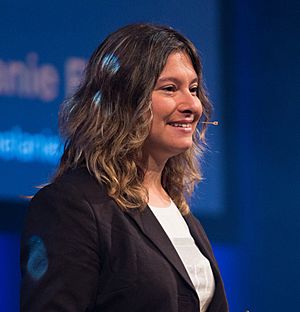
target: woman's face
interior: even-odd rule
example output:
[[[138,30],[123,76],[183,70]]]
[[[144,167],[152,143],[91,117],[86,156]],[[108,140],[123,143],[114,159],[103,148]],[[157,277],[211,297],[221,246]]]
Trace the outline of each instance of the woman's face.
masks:
[[[190,59],[184,52],[175,52],[170,55],[164,68],[157,81],[154,89],[152,93],[152,103],[153,119],[150,133],[145,143],[144,150],[147,154],[158,161],[165,161],[169,158],[183,152],[192,146],[193,142],[193,134],[195,130],[202,113],[202,106],[197,94],[198,82],[198,78]]]

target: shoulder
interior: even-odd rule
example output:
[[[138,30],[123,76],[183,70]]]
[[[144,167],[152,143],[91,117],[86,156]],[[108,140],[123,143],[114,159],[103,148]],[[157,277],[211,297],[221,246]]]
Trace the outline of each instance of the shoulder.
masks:
[[[29,205],[24,222],[22,240],[24,246],[30,237],[34,236],[38,236],[48,245],[55,241],[58,246],[62,245],[67,241],[75,241],[80,242],[82,237],[95,246],[98,244],[98,237],[99,229],[98,225],[99,217],[105,209],[103,208],[110,199],[106,194],[105,189],[89,173],[86,169],[76,169],[66,173],[56,180],[43,188],[34,196]],[[70,246],[66,243],[67,248]]]
[[[66,201],[70,200],[75,201],[85,201],[92,205],[95,202],[109,200],[104,186],[99,184],[97,180],[90,174],[86,168],[76,168],[65,173],[60,177],[37,192],[37,193],[33,198],[30,205],[33,205],[37,202],[42,201],[46,199],[54,201],[59,201],[63,200]]]
[[[42,231],[42,227],[52,228],[56,230],[60,230],[64,228],[74,228],[81,224],[95,224],[112,210],[107,208],[112,207],[114,203],[111,198],[107,195],[104,187],[100,185],[94,177],[90,175],[87,169],[83,168],[79,168],[65,173],[59,178],[38,191],[31,201],[26,214],[25,225],[25,230],[31,232],[30,228],[38,228]]]
[[[112,220],[124,218],[124,214],[112,198],[108,196],[105,186],[100,184],[88,171],[86,168],[78,168],[65,173],[60,177],[37,192],[31,201],[27,213],[27,220],[26,224],[30,226],[32,222],[39,224],[48,224],[51,222],[56,226],[60,225],[65,228],[65,223],[97,224],[98,229],[105,227],[111,226]]]
[[[30,202],[27,217],[27,221],[34,222],[41,221],[45,222],[53,220],[53,223],[58,224],[72,216],[73,220],[76,215],[80,216],[84,214],[88,217],[94,219],[92,206],[93,198],[92,194],[96,194],[99,198],[105,197],[105,191],[89,173],[86,169],[82,168],[67,172],[52,183],[47,185],[37,192]]]

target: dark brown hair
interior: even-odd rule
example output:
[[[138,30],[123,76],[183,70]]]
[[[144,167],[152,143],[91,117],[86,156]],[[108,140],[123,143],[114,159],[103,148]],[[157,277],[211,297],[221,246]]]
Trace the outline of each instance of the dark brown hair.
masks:
[[[147,203],[148,194],[143,185],[144,172],[139,163],[144,142],[150,131],[152,119],[151,100],[151,95],[156,82],[166,63],[168,56],[174,52],[182,52],[188,55],[199,78],[198,96],[203,106],[203,121],[209,120],[211,112],[211,105],[207,97],[203,83],[201,63],[195,47],[187,38],[171,28],[163,26],[148,24],[133,24],[124,27],[108,36],[92,55],[87,65],[83,82],[75,94],[63,103],[60,115],[60,126],[61,132],[66,141],[63,155],[56,175],[57,179],[67,170],[81,166],[86,166],[90,172],[99,182],[105,185],[109,196],[113,198],[122,209],[139,208],[144,208]],[[162,174],[162,185],[184,215],[190,210],[185,196],[190,195],[194,188],[195,183],[202,179],[197,158],[203,149],[205,126],[195,132],[192,147],[183,153],[173,157],[168,160]]]

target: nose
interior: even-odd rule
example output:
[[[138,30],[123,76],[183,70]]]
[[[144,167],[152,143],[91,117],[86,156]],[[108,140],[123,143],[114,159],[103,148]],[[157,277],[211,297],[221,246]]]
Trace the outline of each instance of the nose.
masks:
[[[198,96],[192,93],[191,93],[190,90],[183,92],[182,93],[178,99],[178,110],[183,113],[188,114],[193,114],[200,118],[202,114],[203,110],[201,102]]]

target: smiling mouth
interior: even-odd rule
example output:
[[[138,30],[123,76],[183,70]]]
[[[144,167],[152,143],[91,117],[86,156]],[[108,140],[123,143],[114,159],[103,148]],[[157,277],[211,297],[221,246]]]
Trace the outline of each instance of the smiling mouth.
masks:
[[[175,127],[186,128],[190,128],[193,126],[189,123],[168,123],[168,125]]]

